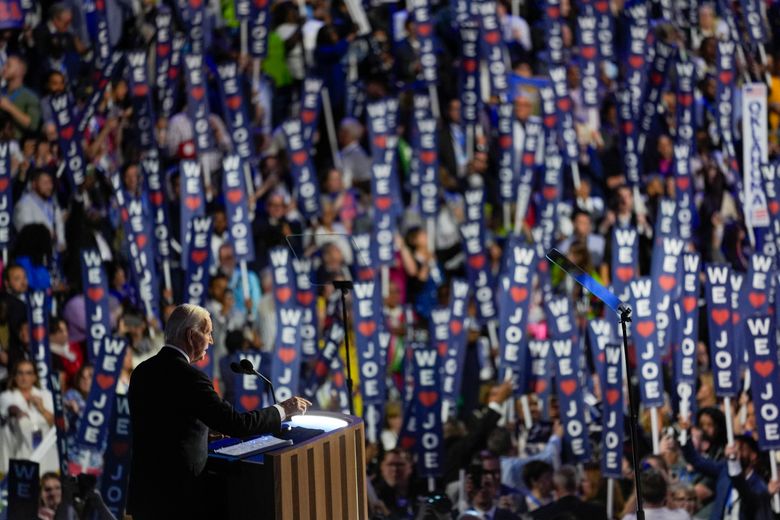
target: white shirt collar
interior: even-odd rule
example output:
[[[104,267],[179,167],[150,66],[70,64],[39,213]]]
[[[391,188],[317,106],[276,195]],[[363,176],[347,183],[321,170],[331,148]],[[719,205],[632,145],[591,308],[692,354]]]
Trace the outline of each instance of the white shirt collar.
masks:
[[[169,344],[165,344],[164,347],[167,347],[175,350],[182,354],[187,361],[188,364],[192,363],[191,362],[190,358],[184,350],[177,346]]]

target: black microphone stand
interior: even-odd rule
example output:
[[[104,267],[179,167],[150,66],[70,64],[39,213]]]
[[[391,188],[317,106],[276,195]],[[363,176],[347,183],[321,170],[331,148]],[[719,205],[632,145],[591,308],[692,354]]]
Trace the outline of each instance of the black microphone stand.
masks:
[[[353,382],[351,372],[349,330],[347,319],[346,297],[349,292],[354,286],[352,281],[348,280],[333,280],[333,286],[341,292],[342,315],[344,326],[344,334],[346,357],[346,382],[350,415],[355,415],[353,400]]]
[[[635,397],[630,375],[628,372],[628,342],[627,323],[632,322],[630,317],[632,310],[627,304],[622,304],[619,308],[620,314],[620,322],[622,329],[622,335],[624,351],[624,357],[626,365],[626,374],[628,391],[630,420],[629,425],[632,448],[631,448],[636,494],[636,514],[637,520],[645,520],[642,495],[637,451],[638,451],[637,431],[638,429],[638,415]]]

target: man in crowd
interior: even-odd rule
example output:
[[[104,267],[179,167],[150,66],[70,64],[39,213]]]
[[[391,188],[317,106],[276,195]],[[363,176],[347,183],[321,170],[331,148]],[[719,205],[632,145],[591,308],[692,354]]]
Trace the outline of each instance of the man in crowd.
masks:
[[[554,520],[562,518],[569,518],[573,520],[590,520],[598,518],[606,518],[606,511],[603,507],[585,502],[577,496],[579,488],[579,481],[576,468],[565,464],[554,473],[553,482],[556,497],[556,501],[533,512],[531,516],[536,520]]]
[[[666,476],[660,471],[651,468],[644,470],[640,476],[643,502],[643,508],[646,520],[690,520],[688,513],[681,509],[670,509],[666,506],[668,495],[668,485]],[[624,520],[636,520],[636,514],[630,514],[624,517]]]
[[[15,139],[20,139],[24,133],[37,131],[41,122],[41,109],[39,97],[31,90],[23,85],[27,69],[27,63],[20,55],[12,55],[8,57],[2,72],[2,78],[6,84],[6,91],[0,94],[0,109],[12,118]]]
[[[50,232],[59,250],[65,249],[65,227],[64,216],[54,196],[54,181],[50,172],[41,169],[34,172],[31,179],[31,189],[23,195],[14,209],[14,226],[18,232],[30,224],[43,224]]]

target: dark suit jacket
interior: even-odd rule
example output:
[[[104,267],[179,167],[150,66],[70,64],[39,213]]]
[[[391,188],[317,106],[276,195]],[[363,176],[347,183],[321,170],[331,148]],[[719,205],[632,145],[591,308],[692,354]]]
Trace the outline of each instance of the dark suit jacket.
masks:
[[[774,516],[771,510],[770,497],[766,483],[753,471],[746,480],[741,474],[734,477],[729,477],[727,464],[726,460],[716,461],[705,458],[695,450],[691,442],[688,442],[682,449],[685,460],[692,465],[696,471],[717,480],[711,515],[711,520],[721,519],[733,487],[738,491],[740,498],[740,520],[772,520]]]
[[[280,428],[280,414],[274,407],[240,414],[216,393],[209,378],[194,366],[190,365],[181,353],[165,346],[158,354],[139,365],[132,374],[129,391],[133,451],[129,487],[128,511],[141,520],[151,518],[201,518],[203,514],[203,499],[208,496],[202,475],[207,459],[208,428],[233,437],[241,437],[264,433],[277,433]]]
[[[604,507],[586,502],[574,496],[567,496],[540,508],[531,513],[531,517],[535,520],[567,520],[574,518],[584,520],[594,520],[598,518],[606,518],[606,511]]]

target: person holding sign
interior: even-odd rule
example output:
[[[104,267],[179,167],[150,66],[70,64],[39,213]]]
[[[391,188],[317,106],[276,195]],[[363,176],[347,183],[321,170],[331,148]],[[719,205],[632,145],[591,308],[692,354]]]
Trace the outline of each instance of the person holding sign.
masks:
[[[279,432],[282,421],[292,415],[305,413],[311,403],[300,397],[293,397],[269,408],[240,413],[219,397],[207,376],[192,364],[202,359],[212,341],[212,322],[207,310],[196,305],[184,304],[175,308],[168,320],[165,330],[165,345],[158,354],[139,365],[132,374],[129,391],[133,449],[130,476],[128,510],[136,520],[179,518],[203,518],[209,515],[202,498],[210,495],[204,481],[209,429],[228,435],[238,437]]]
[[[12,369],[7,390],[0,393],[0,416],[5,424],[2,430],[2,441],[6,447],[6,454],[9,459],[28,459],[42,441],[44,436],[54,423],[52,394],[41,386],[36,368],[31,360],[21,360]],[[4,472],[8,461],[0,461]],[[44,468],[47,470],[54,469],[54,466]]]

